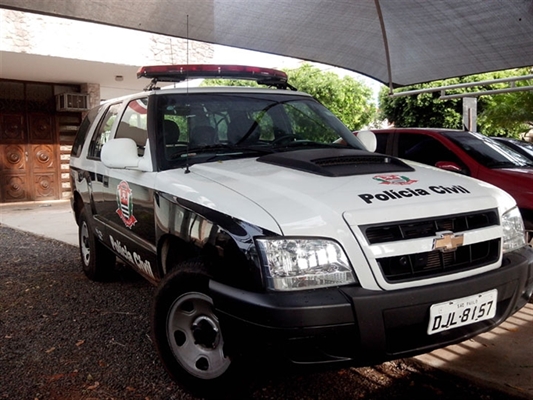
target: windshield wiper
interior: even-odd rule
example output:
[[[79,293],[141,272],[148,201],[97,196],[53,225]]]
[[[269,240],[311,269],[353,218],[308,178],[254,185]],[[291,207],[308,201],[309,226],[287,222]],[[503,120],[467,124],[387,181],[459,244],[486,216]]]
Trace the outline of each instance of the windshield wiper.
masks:
[[[247,153],[252,153],[269,154],[274,151],[270,148],[266,148],[263,146],[240,146],[224,144],[217,144],[200,147],[191,148],[173,155],[171,159],[183,158],[187,156],[191,157],[202,154],[216,153],[207,159],[209,160],[218,157],[237,155],[241,155]]]
[[[191,156],[195,155],[199,153],[207,153],[216,151],[221,150],[235,150],[234,146],[223,144],[215,144],[213,145],[208,145],[201,147],[190,147],[174,154],[171,157],[171,159],[175,159],[183,157],[187,155]]]

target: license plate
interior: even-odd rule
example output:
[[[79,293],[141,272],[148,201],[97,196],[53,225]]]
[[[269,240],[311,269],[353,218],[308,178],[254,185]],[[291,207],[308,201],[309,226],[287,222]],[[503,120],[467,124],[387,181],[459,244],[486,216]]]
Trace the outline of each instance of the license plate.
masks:
[[[470,296],[432,305],[430,309],[430,318],[427,333],[430,335],[443,331],[463,326],[492,318],[496,315],[497,289]]]

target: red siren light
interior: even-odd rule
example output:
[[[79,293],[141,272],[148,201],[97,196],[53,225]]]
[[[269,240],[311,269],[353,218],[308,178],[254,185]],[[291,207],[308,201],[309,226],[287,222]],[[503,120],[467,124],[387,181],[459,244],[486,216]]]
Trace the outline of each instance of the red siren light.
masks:
[[[145,77],[156,81],[175,82],[180,82],[188,79],[201,78],[215,78],[252,80],[258,83],[285,88],[289,86],[287,82],[288,78],[285,72],[274,69],[239,65],[220,65],[198,64],[188,64],[184,65],[169,65],[147,66],[141,67],[136,74],[138,78]]]

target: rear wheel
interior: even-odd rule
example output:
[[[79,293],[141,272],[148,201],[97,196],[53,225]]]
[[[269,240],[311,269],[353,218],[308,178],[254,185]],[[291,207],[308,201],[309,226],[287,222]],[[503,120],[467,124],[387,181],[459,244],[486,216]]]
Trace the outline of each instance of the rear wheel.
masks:
[[[82,263],[83,271],[88,278],[95,281],[104,281],[110,278],[114,271],[114,267],[116,262],[116,258],[113,252],[107,248],[99,241],[95,237],[85,210],[80,213],[79,222],[79,246]]]
[[[173,379],[195,394],[204,395],[211,395],[222,390],[227,393],[228,385],[233,379],[235,369],[235,360],[226,353],[223,333],[210,296],[208,286],[209,279],[205,272],[205,268],[203,262],[190,262],[179,265],[177,269],[166,276],[157,290],[152,309],[152,331],[156,348],[165,368]]]

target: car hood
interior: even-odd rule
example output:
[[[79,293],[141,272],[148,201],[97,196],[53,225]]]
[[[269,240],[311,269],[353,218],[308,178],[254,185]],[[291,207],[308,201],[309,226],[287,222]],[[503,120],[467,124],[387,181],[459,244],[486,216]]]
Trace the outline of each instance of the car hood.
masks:
[[[533,168],[503,168],[497,170],[499,171],[506,174],[507,175],[513,176],[517,178],[527,179],[529,180],[533,179]]]
[[[261,162],[254,158],[243,159],[192,165],[189,179],[203,180],[211,182],[203,188],[212,187],[202,192],[201,198],[192,190],[185,196],[192,200],[232,216],[284,235],[308,235],[338,237],[344,220],[350,226],[399,220],[415,219],[497,207],[498,200],[510,208],[514,202],[506,193],[489,184],[470,178],[413,163],[411,172],[393,172],[385,173],[368,171],[362,174],[342,176],[325,176],[300,169]],[[180,187],[185,182],[181,179]]]

